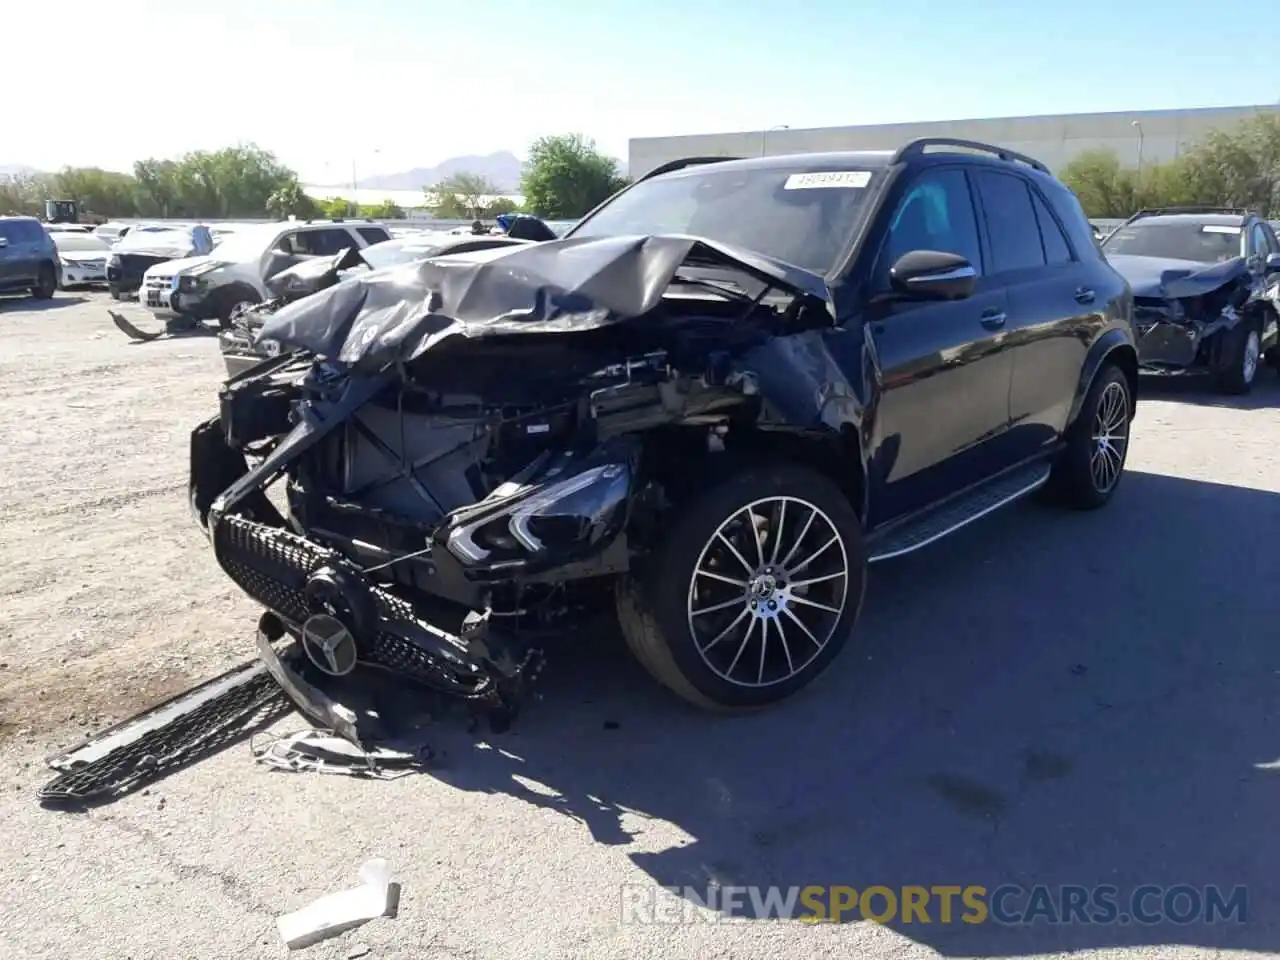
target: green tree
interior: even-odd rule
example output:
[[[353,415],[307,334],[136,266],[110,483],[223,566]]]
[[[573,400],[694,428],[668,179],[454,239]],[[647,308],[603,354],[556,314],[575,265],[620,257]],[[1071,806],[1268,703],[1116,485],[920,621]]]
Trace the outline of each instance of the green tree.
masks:
[[[259,217],[268,211],[268,201],[279,191],[297,180],[295,173],[280,163],[273,154],[252,144],[241,144],[216,151],[192,151],[176,160],[143,159],[135,164],[134,177],[137,185],[138,211],[142,216],[209,218]]]
[[[372,206],[364,206],[360,215],[380,220],[402,220],[406,217],[404,209],[388,198],[380,204]]]
[[[333,197],[325,200],[319,206],[320,217],[331,219],[341,219],[359,216],[359,206],[352,201],[339,197]]]
[[[540,217],[558,219],[576,219],[626,185],[627,180],[619,174],[616,161],[598,151],[593,141],[579,134],[540,137],[532,146],[522,178],[522,189],[526,210]]]
[[[51,177],[48,187],[51,199],[67,199],[76,201],[81,213],[92,217],[120,217],[137,216],[136,185],[134,178],[127,174],[95,168],[74,168],[68,167]]]
[[[38,174],[21,173],[12,175],[0,176],[0,215],[14,215],[41,216],[44,211],[43,202],[48,196],[48,185],[47,178]]]
[[[1220,205],[1246,207],[1267,215],[1280,213],[1280,113],[1272,112],[1249,118],[1228,129],[1213,131],[1191,148],[1184,158],[1192,191],[1201,201]]]
[[[281,219],[285,219],[291,216],[300,219],[310,219],[317,216],[318,206],[314,198],[306,194],[296,177],[280,186],[268,199],[266,209],[268,215]]]
[[[482,219],[492,219],[500,214],[513,213],[519,210],[519,205],[509,197],[501,196],[496,196],[484,204],[480,217]]]
[[[498,187],[484,176],[466,172],[462,172],[446,178],[433,186],[426,188],[424,192],[427,206],[435,216],[447,219],[479,219],[484,216],[488,205],[498,192]]]

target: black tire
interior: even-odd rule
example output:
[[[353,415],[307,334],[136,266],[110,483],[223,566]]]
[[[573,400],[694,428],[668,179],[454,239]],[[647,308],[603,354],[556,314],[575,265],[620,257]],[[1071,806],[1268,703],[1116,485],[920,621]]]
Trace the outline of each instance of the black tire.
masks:
[[[1087,393],[1079,414],[1066,433],[1066,445],[1055,460],[1045,491],[1048,500],[1075,509],[1096,509],[1108,503],[1122,480],[1129,447],[1130,429],[1134,409],[1132,391],[1127,377],[1118,366],[1108,363],[1099,370]],[[1121,434],[1118,446],[1119,465],[1114,468],[1114,476],[1096,469],[1095,456],[1104,456],[1095,437],[1095,428],[1102,425],[1102,420],[1106,420],[1112,435]],[[1113,404],[1119,402],[1120,397],[1123,404],[1122,426],[1116,422]],[[1109,448],[1118,449],[1114,441]]]
[[[1236,327],[1223,332],[1214,377],[1215,386],[1219,392],[1231,395],[1246,395],[1252,390],[1261,360],[1261,343],[1258,325],[1250,320],[1242,320]]]
[[[111,284],[108,289],[109,294],[114,301],[120,301],[124,298],[119,287]]]
[[[31,287],[31,296],[36,299],[46,300],[54,297],[58,288],[58,281],[57,272],[51,263],[45,262],[39,266],[36,283]]]
[[[1280,347],[1272,347],[1265,352],[1264,357],[1269,365],[1278,373],[1280,373]]]
[[[232,326],[232,322],[242,309],[255,305],[261,301],[256,295],[251,295],[237,286],[222,294],[219,298],[215,313],[218,324],[220,330],[227,330]]]
[[[866,582],[866,557],[860,521],[850,501],[829,479],[810,469],[794,466],[750,465],[694,497],[680,509],[648,563],[618,583],[616,601],[623,636],[635,657],[656,680],[690,703],[706,709],[725,711],[761,708],[793,696],[822,674],[846,643],[861,610]],[[799,594],[781,573],[773,612],[765,613],[767,592],[758,601],[760,614],[787,625],[780,637],[775,622],[769,619],[771,644],[764,644],[762,623],[749,608],[749,592],[694,572],[702,561],[709,567],[721,559],[745,582],[750,576],[716,534],[724,526],[731,542],[746,525],[748,507],[773,498],[786,498],[795,517],[762,507],[750,526],[766,537],[758,552],[767,560],[789,560],[811,573],[844,564],[844,576],[821,573]],[[706,612],[706,634],[718,634],[737,618],[740,624],[717,654],[704,657],[695,634],[689,604],[725,607],[724,611]],[[757,664],[767,661],[762,685],[760,669],[755,672],[756,682],[726,679],[738,676],[733,664]],[[809,567],[801,562],[806,553],[816,552],[822,531],[834,532],[836,539]],[[813,637],[805,637],[787,606],[801,612]],[[750,554],[752,537],[740,538],[739,553],[755,562],[760,558]],[[812,602],[817,596],[840,613],[826,616]],[[806,506],[818,508],[812,524],[805,529]],[[694,579],[700,595],[709,589],[711,597],[694,601]],[[775,530],[784,530],[778,550],[774,550]],[[843,545],[843,557],[834,550]]]

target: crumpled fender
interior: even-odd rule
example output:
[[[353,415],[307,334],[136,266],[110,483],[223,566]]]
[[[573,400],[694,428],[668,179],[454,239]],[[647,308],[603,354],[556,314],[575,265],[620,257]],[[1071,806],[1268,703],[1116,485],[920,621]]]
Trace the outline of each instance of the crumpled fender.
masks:
[[[1172,299],[1180,299],[1201,296],[1248,275],[1247,262],[1241,257],[1215,264],[1203,270],[1189,274],[1179,271],[1167,271],[1162,275],[1161,284],[1165,296]]]
[[[1124,370],[1137,365],[1137,352],[1131,339],[1123,329],[1114,328],[1099,336],[1090,348],[1083,365],[1067,423],[1068,427],[1077,419],[1086,396],[1098,372],[1106,362],[1120,361]],[[1134,394],[1131,398],[1131,418],[1136,415],[1137,399],[1136,385],[1131,383]]]

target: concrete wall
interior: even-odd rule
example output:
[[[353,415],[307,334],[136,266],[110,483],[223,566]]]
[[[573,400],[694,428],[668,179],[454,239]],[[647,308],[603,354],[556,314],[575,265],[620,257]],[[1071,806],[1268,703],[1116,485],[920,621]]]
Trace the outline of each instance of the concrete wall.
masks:
[[[1137,164],[1140,139],[1143,162],[1156,162],[1170,159],[1212,130],[1223,128],[1262,112],[1280,111],[1278,106],[1245,106],[1221,108],[1064,115],[804,129],[781,129],[687,136],[631,139],[629,143],[629,169],[632,176],[640,176],[664,162],[690,156],[752,156],[834,150],[889,149],[921,136],[947,136],[983,141],[1026,153],[1058,171],[1082,151],[1110,147],[1128,166]]]

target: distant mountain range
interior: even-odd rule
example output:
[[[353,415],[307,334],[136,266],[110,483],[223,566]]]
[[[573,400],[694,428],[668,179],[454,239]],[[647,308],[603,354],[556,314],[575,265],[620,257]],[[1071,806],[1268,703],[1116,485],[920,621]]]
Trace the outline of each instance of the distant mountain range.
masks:
[[[510,151],[501,151],[492,154],[459,156],[446,159],[436,166],[417,168],[403,172],[379,175],[360,180],[358,186],[363,189],[406,190],[417,190],[434,185],[452,176],[465,173],[481,176],[495,185],[499,194],[518,193],[524,162]],[[626,162],[617,160],[619,171],[626,175]]]
[[[497,187],[497,193],[510,193],[518,191],[524,162],[508,150],[485,155],[468,155],[449,158],[434,166],[415,168],[402,172],[378,175],[359,180],[358,186],[363,189],[406,190],[419,190],[461,173],[468,173],[483,177]]]

